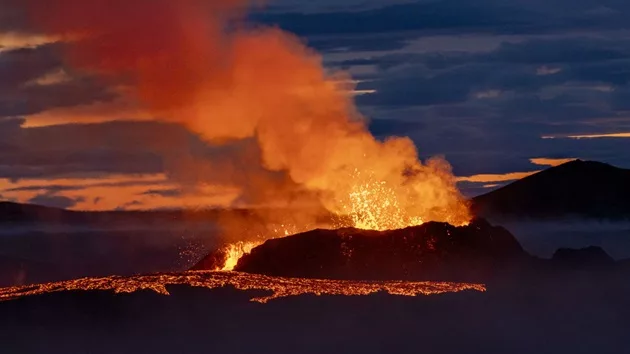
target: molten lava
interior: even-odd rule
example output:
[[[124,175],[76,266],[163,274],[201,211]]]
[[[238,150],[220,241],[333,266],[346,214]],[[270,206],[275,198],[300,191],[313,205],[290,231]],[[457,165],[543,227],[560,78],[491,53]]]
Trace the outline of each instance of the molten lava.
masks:
[[[306,279],[291,279],[233,272],[207,272],[203,271],[178,274],[165,274],[144,276],[124,277],[88,278],[54,283],[34,285],[20,287],[0,288],[0,301],[7,301],[25,297],[65,291],[113,291],[117,293],[130,293],[147,289],[169,296],[166,285],[186,285],[211,289],[231,286],[239,290],[261,290],[271,292],[271,295],[253,298],[252,301],[263,303],[273,299],[305,294],[328,295],[364,296],[379,292],[385,292],[393,295],[406,296],[429,295],[465,291],[486,291],[485,285],[478,284],[435,282],[370,282]]]
[[[226,256],[225,264],[221,268],[216,270],[227,271],[233,271],[237,264],[239,259],[245,255],[250,253],[252,249],[261,244],[263,242],[238,242],[225,246],[223,251]]]

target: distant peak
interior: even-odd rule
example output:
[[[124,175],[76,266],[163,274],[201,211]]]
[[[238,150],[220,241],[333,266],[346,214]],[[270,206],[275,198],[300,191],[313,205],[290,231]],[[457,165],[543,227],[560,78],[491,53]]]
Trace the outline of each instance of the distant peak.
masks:
[[[576,168],[580,167],[582,168],[586,167],[597,168],[620,169],[610,164],[609,164],[597,161],[577,159],[566,163],[559,166],[557,167],[572,167]]]

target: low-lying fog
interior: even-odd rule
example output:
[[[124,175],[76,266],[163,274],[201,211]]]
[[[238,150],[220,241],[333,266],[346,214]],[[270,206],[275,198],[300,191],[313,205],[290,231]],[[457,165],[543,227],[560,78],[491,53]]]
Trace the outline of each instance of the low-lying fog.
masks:
[[[520,221],[492,222],[506,228],[514,235],[525,249],[531,254],[549,259],[558,248],[582,248],[590,246],[600,246],[612,257],[618,260],[630,258],[630,221],[620,222],[589,220],[578,220],[574,219],[559,221]]]

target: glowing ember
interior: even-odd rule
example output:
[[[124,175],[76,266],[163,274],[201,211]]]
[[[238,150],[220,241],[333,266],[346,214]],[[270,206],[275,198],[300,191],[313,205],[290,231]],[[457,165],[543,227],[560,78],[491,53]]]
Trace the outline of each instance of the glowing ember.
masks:
[[[291,279],[233,272],[211,272],[202,271],[177,274],[165,274],[144,276],[124,277],[88,278],[62,282],[0,289],[0,301],[7,301],[25,297],[50,293],[69,291],[113,291],[117,293],[131,293],[141,290],[151,290],[164,295],[170,295],[165,286],[170,285],[185,285],[212,289],[231,286],[239,290],[257,290],[270,291],[271,295],[253,298],[252,301],[263,303],[273,299],[308,294],[327,295],[364,296],[379,292],[385,292],[392,295],[406,296],[430,295],[471,290],[485,292],[485,285],[478,284],[435,282],[405,282],[399,281],[377,282],[303,279]]]
[[[368,230],[377,230],[381,231],[386,230],[400,229],[405,227],[421,225],[423,221],[421,217],[405,215],[406,211],[402,209],[394,190],[389,186],[386,181],[371,181],[362,183],[353,186],[352,190],[349,194],[349,203],[343,207],[352,219],[353,223],[352,227]]]

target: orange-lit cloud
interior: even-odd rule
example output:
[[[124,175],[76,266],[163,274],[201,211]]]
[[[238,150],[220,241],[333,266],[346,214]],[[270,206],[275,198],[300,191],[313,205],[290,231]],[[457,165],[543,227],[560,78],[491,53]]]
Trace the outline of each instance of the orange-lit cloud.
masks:
[[[515,172],[503,174],[482,174],[464,177],[458,177],[457,180],[459,182],[487,183],[493,184],[499,182],[505,182],[517,180],[530,176],[541,171],[532,171],[530,172]]]
[[[73,80],[63,68],[59,68],[44,75],[32,81],[27,82],[24,86],[47,86],[60,84],[66,82]]]
[[[457,182],[483,183],[483,188],[491,188],[498,187],[503,182],[509,182],[518,180],[532,175],[542,171],[537,170],[536,171],[522,172],[514,172],[502,174],[480,174],[471,176],[457,177]],[[573,158],[533,158],[529,161],[536,166],[549,166],[554,167],[576,160]]]
[[[576,160],[575,158],[533,158],[529,160],[532,164],[540,166],[548,166],[555,167]]]
[[[213,186],[199,186],[193,191],[180,190],[181,186],[172,182],[163,174],[131,176],[120,175],[106,176],[99,178],[70,178],[48,179],[33,179],[14,182],[4,179],[0,179],[0,193],[4,198],[26,203],[32,199],[42,195],[68,198],[78,201],[69,209],[96,211],[111,210],[121,208],[128,210],[145,210],[167,208],[192,208],[216,206],[229,206],[237,196],[239,191],[235,189]]]
[[[630,138],[630,132],[624,132],[620,133],[596,134],[567,135],[550,135],[542,136],[542,139],[591,139],[614,138]]]
[[[60,40],[64,37],[57,35],[35,34],[28,34],[16,32],[0,32],[0,52],[8,50],[12,50],[22,48],[31,48],[50,43],[54,43]]]
[[[122,120],[131,121],[143,121],[156,120],[153,114],[140,106],[135,102],[125,96],[120,96],[112,101],[100,101],[88,104],[50,109],[45,111],[30,115],[24,116],[25,122],[23,127],[28,128],[75,123],[99,123]]]

